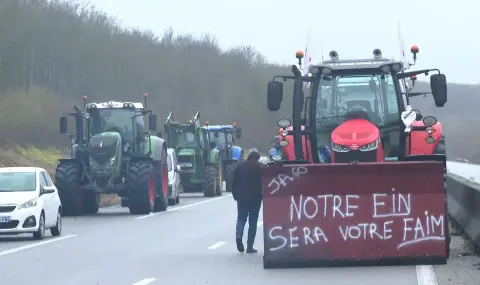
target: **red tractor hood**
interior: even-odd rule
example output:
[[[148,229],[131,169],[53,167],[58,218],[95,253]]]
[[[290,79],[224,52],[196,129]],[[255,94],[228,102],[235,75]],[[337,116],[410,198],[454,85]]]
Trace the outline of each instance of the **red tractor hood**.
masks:
[[[331,141],[336,144],[344,146],[349,147],[353,144],[360,146],[373,142],[379,138],[379,129],[374,125],[367,120],[363,119],[351,119],[344,122],[333,131],[331,135]]]

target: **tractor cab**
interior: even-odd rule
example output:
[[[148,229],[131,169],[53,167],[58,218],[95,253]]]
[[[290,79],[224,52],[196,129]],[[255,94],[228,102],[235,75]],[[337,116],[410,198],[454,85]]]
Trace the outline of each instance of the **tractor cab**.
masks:
[[[223,159],[230,159],[234,156],[233,151],[234,153],[235,139],[241,138],[241,128],[237,128],[235,121],[232,125],[210,125],[206,121],[205,125],[208,131],[209,141],[212,148],[217,148],[219,151]]]
[[[407,72],[403,62],[383,58],[380,49],[374,49],[372,59],[340,60],[336,51],[329,52],[331,59],[310,67],[308,74],[303,77],[300,73],[292,77],[283,77],[296,80],[294,95],[293,129],[289,120],[283,120],[280,127],[284,129],[288,135],[283,136],[284,151],[287,155],[287,159],[292,160],[298,159],[297,153],[308,161],[324,163],[370,162],[403,160],[412,154],[410,139],[419,137],[408,130],[411,125],[415,126],[414,130],[424,130],[428,127],[435,127],[441,130],[441,125],[432,117],[425,117],[431,125],[427,126],[421,121],[423,117],[418,110],[412,110],[408,98],[417,94],[410,93],[405,78],[438,70],[424,70]],[[430,80],[435,103],[440,108],[446,101],[446,80],[444,74],[433,74]],[[276,98],[282,100],[278,90],[283,90],[282,82],[272,81],[269,85],[269,106],[274,107]],[[440,131],[436,135],[423,132],[431,142],[423,141],[430,146],[421,147],[422,151],[429,152],[440,140]],[[305,82],[310,83],[310,92],[305,102],[303,86]],[[293,142],[297,133],[299,144],[289,144],[288,141]],[[407,116],[415,118],[406,124]],[[416,55],[418,48],[414,47],[411,51]],[[292,70],[299,72],[297,67],[293,65]],[[292,145],[299,146],[298,150]],[[304,118],[300,117],[303,111]],[[303,123],[307,123],[306,128]]]

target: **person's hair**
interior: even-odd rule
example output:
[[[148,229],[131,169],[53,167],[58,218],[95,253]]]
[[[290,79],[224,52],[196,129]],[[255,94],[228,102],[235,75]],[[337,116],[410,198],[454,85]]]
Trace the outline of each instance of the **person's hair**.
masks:
[[[258,161],[260,158],[260,154],[258,152],[254,151],[250,152],[250,153],[247,159],[249,161]]]

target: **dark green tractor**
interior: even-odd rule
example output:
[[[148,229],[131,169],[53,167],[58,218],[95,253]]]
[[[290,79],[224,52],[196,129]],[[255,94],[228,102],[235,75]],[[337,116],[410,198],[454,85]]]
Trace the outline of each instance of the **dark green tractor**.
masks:
[[[111,102],[85,104],[83,110],[75,105],[75,112],[66,114],[60,118],[60,133],[67,133],[67,115],[74,116],[76,125],[76,135],[72,137],[72,150],[69,158],[60,159],[56,169],[56,183],[62,203],[64,214],[69,215],[94,214],[98,212],[101,193],[116,194],[122,197],[122,204],[127,203],[131,214],[146,214],[167,209],[168,176],[167,155],[167,147],[159,132],[156,137],[148,132],[156,130],[156,115],[149,110],[145,110],[142,103],[122,102]],[[148,114],[149,131],[145,129],[144,118]]]
[[[200,115],[197,111],[192,119],[182,123],[175,121],[171,111],[164,125],[167,138],[167,145],[175,150],[180,168],[180,179],[184,192],[203,192],[205,197],[212,197],[222,195],[221,170],[222,172],[221,160],[218,149],[216,149],[215,144],[209,140],[207,129],[200,124]]]

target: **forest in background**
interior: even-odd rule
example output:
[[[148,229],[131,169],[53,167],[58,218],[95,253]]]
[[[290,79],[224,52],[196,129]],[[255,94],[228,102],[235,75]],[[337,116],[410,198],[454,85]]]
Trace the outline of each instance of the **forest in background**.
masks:
[[[189,35],[176,35],[171,28],[162,35],[156,35],[152,32],[122,28],[116,19],[79,1],[13,0],[2,0],[0,4],[0,133],[0,143],[8,144],[67,147],[69,138],[58,133],[58,118],[66,111],[71,111],[74,104],[82,105],[81,96],[88,96],[91,101],[117,100],[142,101],[144,92],[149,94],[149,107],[163,120],[171,109],[178,120],[190,119],[196,110],[200,111],[202,121],[208,121],[212,124],[229,124],[235,119],[244,132],[239,144],[247,147],[255,146],[264,152],[268,149],[276,128],[276,121],[282,116],[290,117],[291,88],[286,85],[283,107],[277,112],[269,112],[266,107],[266,95],[267,83],[275,74],[290,74],[288,67],[271,64],[251,46],[240,46],[225,51],[220,48],[214,36],[206,34],[199,39]],[[480,151],[475,147],[479,137],[473,132],[480,118],[477,114],[480,85],[464,85],[449,83],[449,101],[444,108],[435,108],[431,96],[413,99],[411,103],[426,115],[436,115],[444,124],[450,159],[463,158],[480,162]],[[419,81],[417,88],[428,89],[428,85]]]

